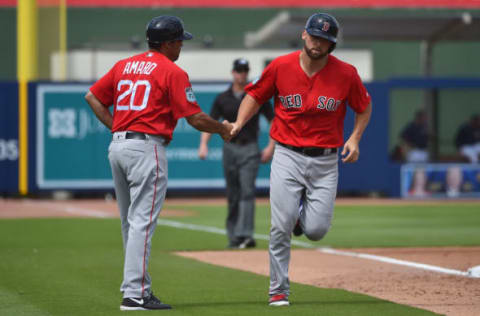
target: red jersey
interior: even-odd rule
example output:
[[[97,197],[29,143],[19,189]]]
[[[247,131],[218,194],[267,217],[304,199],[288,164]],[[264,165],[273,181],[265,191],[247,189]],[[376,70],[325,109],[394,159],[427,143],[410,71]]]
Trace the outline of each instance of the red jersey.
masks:
[[[277,58],[265,68],[260,78],[246,87],[247,93],[255,99],[259,104],[263,104],[274,95],[274,102],[275,116],[270,131],[270,135],[274,140],[286,144],[299,147],[341,147],[343,143],[343,125],[347,104],[357,113],[363,112],[368,106],[371,99],[360,79],[354,66],[344,62],[329,54],[327,64],[319,71],[309,78],[301,67],[299,58],[300,50]]]
[[[201,112],[200,108],[196,101],[187,73],[161,53],[149,51],[117,62],[112,69],[93,85],[89,90],[106,106],[114,105],[112,132],[121,131],[133,131],[162,136],[171,141],[173,131],[177,123],[178,119]]]

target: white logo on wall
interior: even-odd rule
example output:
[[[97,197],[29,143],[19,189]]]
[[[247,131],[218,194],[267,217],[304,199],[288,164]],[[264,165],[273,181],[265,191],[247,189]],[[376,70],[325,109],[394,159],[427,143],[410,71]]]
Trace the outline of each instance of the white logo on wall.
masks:
[[[99,133],[103,133],[107,130],[105,126],[93,115],[92,111],[84,110],[79,110],[79,128],[78,139],[83,139],[89,134]]]
[[[54,138],[76,138],[76,113],[74,109],[63,109],[53,108],[48,111],[49,124],[48,133],[49,137]]]
[[[0,139],[0,161],[9,160],[13,161],[18,159],[18,141],[15,139],[8,140]]]
[[[48,112],[49,123],[48,128],[48,134],[50,138],[69,138],[84,139],[88,134],[101,133],[105,132],[106,128],[90,111],[84,110],[79,110],[78,112],[72,108],[63,109],[57,108],[51,108]]]

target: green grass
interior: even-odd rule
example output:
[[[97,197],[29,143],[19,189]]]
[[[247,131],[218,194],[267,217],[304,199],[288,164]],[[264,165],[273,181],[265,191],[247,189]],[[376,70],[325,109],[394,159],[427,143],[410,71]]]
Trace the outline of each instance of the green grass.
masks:
[[[121,297],[119,290],[122,274],[123,258],[119,219],[16,219],[0,221],[0,316],[40,315],[125,315],[118,310]],[[325,289],[293,283],[291,299],[293,303],[292,307],[279,309],[266,306],[268,278],[260,275],[223,268],[176,256],[170,252],[177,250],[225,250],[226,238],[215,234],[159,226],[154,236],[150,269],[153,279],[153,288],[163,300],[173,305],[175,309],[166,313],[178,315],[334,315],[434,315],[432,313],[341,290]],[[314,244],[319,246],[352,247],[478,245],[480,238],[480,208],[476,205],[457,205],[450,204],[437,206],[337,206],[332,230],[324,240]],[[183,222],[224,228],[226,207],[168,205],[169,209],[184,209],[197,211],[197,216],[170,219]],[[256,233],[268,235],[269,225],[268,206],[259,207],[256,216]],[[266,249],[267,243],[262,241],[258,247]],[[142,313],[128,312],[134,315]]]
[[[449,204],[442,205],[431,205],[359,206],[336,206],[331,230],[323,240],[311,244],[319,247],[326,246],[341,248],[375,247],[472,246],[480,245],[480,204]],[[223,228],[226,211],[225,207],[168,205],[168,209],[192,210],[198,213],[196,217],[172,218],[176,221]],[[255,229],[256,233],[268,235],[270,226],[270,211],[269,206],[257,206]],[[219,245],[214,241],[220,238],[217,236],[211,236],[212,240],[206,245],[199,244],[187,246],[181,249],[212,249],[217,246],[222,249],[226,244],[226,238]],[[260,247],[267,247],[267,242],[260,241]],[[306,238],[301,236],[300,241],[311,242]]]

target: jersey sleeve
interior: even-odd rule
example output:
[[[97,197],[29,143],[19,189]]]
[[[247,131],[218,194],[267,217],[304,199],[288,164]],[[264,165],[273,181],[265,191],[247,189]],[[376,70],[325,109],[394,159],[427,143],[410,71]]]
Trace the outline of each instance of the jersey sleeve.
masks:
[[[263,104],[267,102],[273,95],[275,91],[275,81],[276,69],[275,64],[276,63],[272,62],[265,68],[261,76],[248,85],[245,89],[246,93],[253,97],[257,102],[259,104]]]
[[[357,70],[354,67],[353,70],[351,84],[347,101],[352,109],[357,113],[363,112],[367,108],[371,101],[371,97],[363,84],[358,74]]]
[[[108,107],[113,105],[115,88],[114,77],[116,65],[111,68],[109,72],[108,72],[102,77],[92,86],[90,87],[90,91],[104,106]]]
[[[185,117],[201,112],[201,109],[197,102],[187,74],[183,71],[181,69],[172,71],[168,82],[170,103],[172,107],[172,112],[175,119],[179,119]]]
[[[219,95],[216,97],[210,112],[210,115],[213,119],[218,120],[222,117],[220,102],[221,100],[220,95]]]

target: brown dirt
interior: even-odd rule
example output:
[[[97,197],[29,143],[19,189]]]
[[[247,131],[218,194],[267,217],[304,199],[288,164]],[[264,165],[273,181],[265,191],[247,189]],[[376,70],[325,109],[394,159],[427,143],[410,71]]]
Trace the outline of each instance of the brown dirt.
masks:
[[[115,201],[109,201],[97,199],[87,200],[44,200],[22,199],[0,199],[0,218],[28,218],[51,217],[89,217],[110,218],[119,217],[117,205]],[[195,212],[186,210],[178,210],[168,209],[168,204],[161,212],[159,217],[177,217],[192,216],[196,214]]]
[[[397,303],[408,305],[447,315],[462,316],[469,316],[480,315],[480,279],[455,276],[433,272],[397,265],[369,260],[322,253],[315,250],[293,250],[292,254],[289,277],[291,281],[325,288],[337,288],[369,295]],[[385,256],[405,260],[436,265],[446,268],[465,270],[480,263],[480,247],[450,248],[399,248],[365,249],[347,250]],[[268,276],[268,255],[267,251],[254,251],[188,252],[177,253],[183,256],[218,265]],[[292,302],[296,298],[292,294]]]

